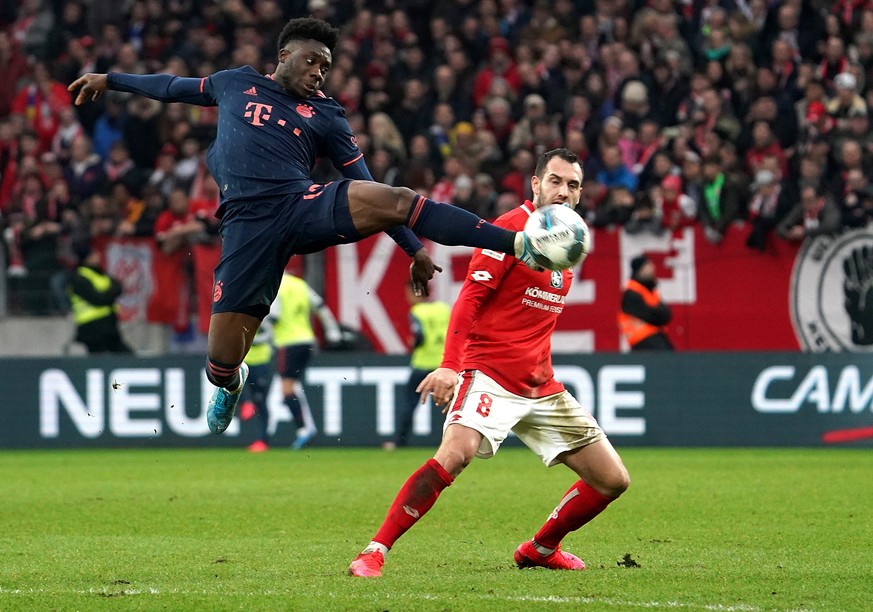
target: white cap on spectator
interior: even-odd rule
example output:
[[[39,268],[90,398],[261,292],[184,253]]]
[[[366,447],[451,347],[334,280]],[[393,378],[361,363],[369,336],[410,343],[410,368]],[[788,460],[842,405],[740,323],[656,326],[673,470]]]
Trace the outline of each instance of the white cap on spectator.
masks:
[[[629,102],[635,102],[642,103],[648,101],[648,94],[646,86],[641,81],[633,80],[626,84],[622,92],[622,99]]]
[[[308,5],[308,10],[311,12],[327,9],[329,5],[327,0],[309,0]]]
[[[699,164],[701,163],[701,157],[695,152],[690,150],[685,152],[684,157],[684,161],[688,161]]]
[[[856,78],[853,74],[846,72],[842,72],[837,75],[834,79],[834,83],[836,87],[841,88],[855,90],[856,86]]]
[[[536,106],[540,106],[545,107],[546,103],[545,99],[540,95],[535,93],[531,93],[525,97],[523,103],[525,108]]]
[[[773,172],[769,170],[763,169],[765,170],[760,170],[756,173],[754,181],[752,185],[752,189],[756,190],[763,186],[772,185],[775,181],[775,176]]]
[[[468,175],[462,174],[455,179],[454,184],[455,189],[469,189],[473,187],[473,181]]]

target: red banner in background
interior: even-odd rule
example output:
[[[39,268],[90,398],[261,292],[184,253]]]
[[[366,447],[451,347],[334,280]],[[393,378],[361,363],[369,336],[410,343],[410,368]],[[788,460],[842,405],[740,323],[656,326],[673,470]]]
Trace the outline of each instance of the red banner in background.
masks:
[[[554,352],[618,351],[623,349],[616,321],[623,286],[629,273],[630,259],[644,252],[656,263],[661,294],[674,313],[668,332],[679,350],[796,350],[800,349],[791,322],[789,300],[792,270],[798,247],[775,238],[765,254],[745,247],[746,226],[731,227],[721,244],[709,244],[700,228],[687,228],[672,235],[628,234],[620,230],[600,229],[593,231],[593,251],[577,274],[553,339]],[[356,244],[338,246],[326,252],[325,300],[341,322],[362,331],[379,350],[389,353],[405,353],[403,339],[407,332],[408,305],[404,297],[404,284],[408,278],[409,259],[387,235],[381,234]],[[472,249],[428,244],[433,260],[445,270],[430,283],[433,298],[453,303],[465,275]]]
[[[183,330],[189,321],[192,308],[189,297],[193,283],[199,332],[207,334],[211,310],[213,271],[220,257],[220,244],[196,244],[190,250],[169,256],[160,253],[153,240],[128,238],[107,240],[101,247],[105,249],[107,268],[110,274],[123,282],[123,293],[120,299],[120,320],[125,321],[147,321],[151,323],[164,323]],[[189,257],[193,263],[193,280],[188,276],[186,263]]]

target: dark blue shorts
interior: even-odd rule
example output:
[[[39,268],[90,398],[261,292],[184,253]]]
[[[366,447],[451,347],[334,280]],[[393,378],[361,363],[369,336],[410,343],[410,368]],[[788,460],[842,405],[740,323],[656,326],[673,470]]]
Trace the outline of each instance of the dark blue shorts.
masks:
[[[314,344],[296,344],[283,347],[277,347],[277,355],[276,359],[277,371],[281,377],[286,378],[301,379],[309,362],[314,349]]]
[[[222,254],[214,273],[212,313],[233,312],[248,314],[263,319],[277,294],[283,273],[292,255],[316,252],[331,246],[358,241],[361,237],[353,225],[348,203],[349,178],[324,184],[312,184],[306,192],[291,195],[279,201],[264,201],[236,203],[227,207],[221,223]]]

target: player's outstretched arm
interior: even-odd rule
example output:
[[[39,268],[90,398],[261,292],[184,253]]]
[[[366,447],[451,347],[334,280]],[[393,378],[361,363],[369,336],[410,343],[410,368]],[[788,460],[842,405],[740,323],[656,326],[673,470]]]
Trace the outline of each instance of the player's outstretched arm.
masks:
[[[164,102],[181,102],[205,106],[215,105],[215,101],[211,94],[208,78],[185,78],[166,74],[138,75],[119,73],[100,74],[88,73],[80,77],[68,86],[68,91],[80,90],[73,103],[80,105],[89,100],[97,100],[105,90],[133,93]]]

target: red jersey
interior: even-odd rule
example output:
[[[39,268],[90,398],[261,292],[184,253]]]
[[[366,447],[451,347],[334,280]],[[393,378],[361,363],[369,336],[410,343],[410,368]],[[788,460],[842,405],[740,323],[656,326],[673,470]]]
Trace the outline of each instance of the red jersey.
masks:
[[[476,249],[468,269],[466,280],[453,309],[442,365],[458,371],[469,369],[481,370],[507,390],[522,397],[537,398],[564,391],[563,385],[554,379],[551,357],[551,336],[571,285],[573,274],[571,270],[535,272],[512,256],[487,250]],[[512,230],[521,230],[535,207],[527,200],[523,205],[499,217],[493,224]]]

